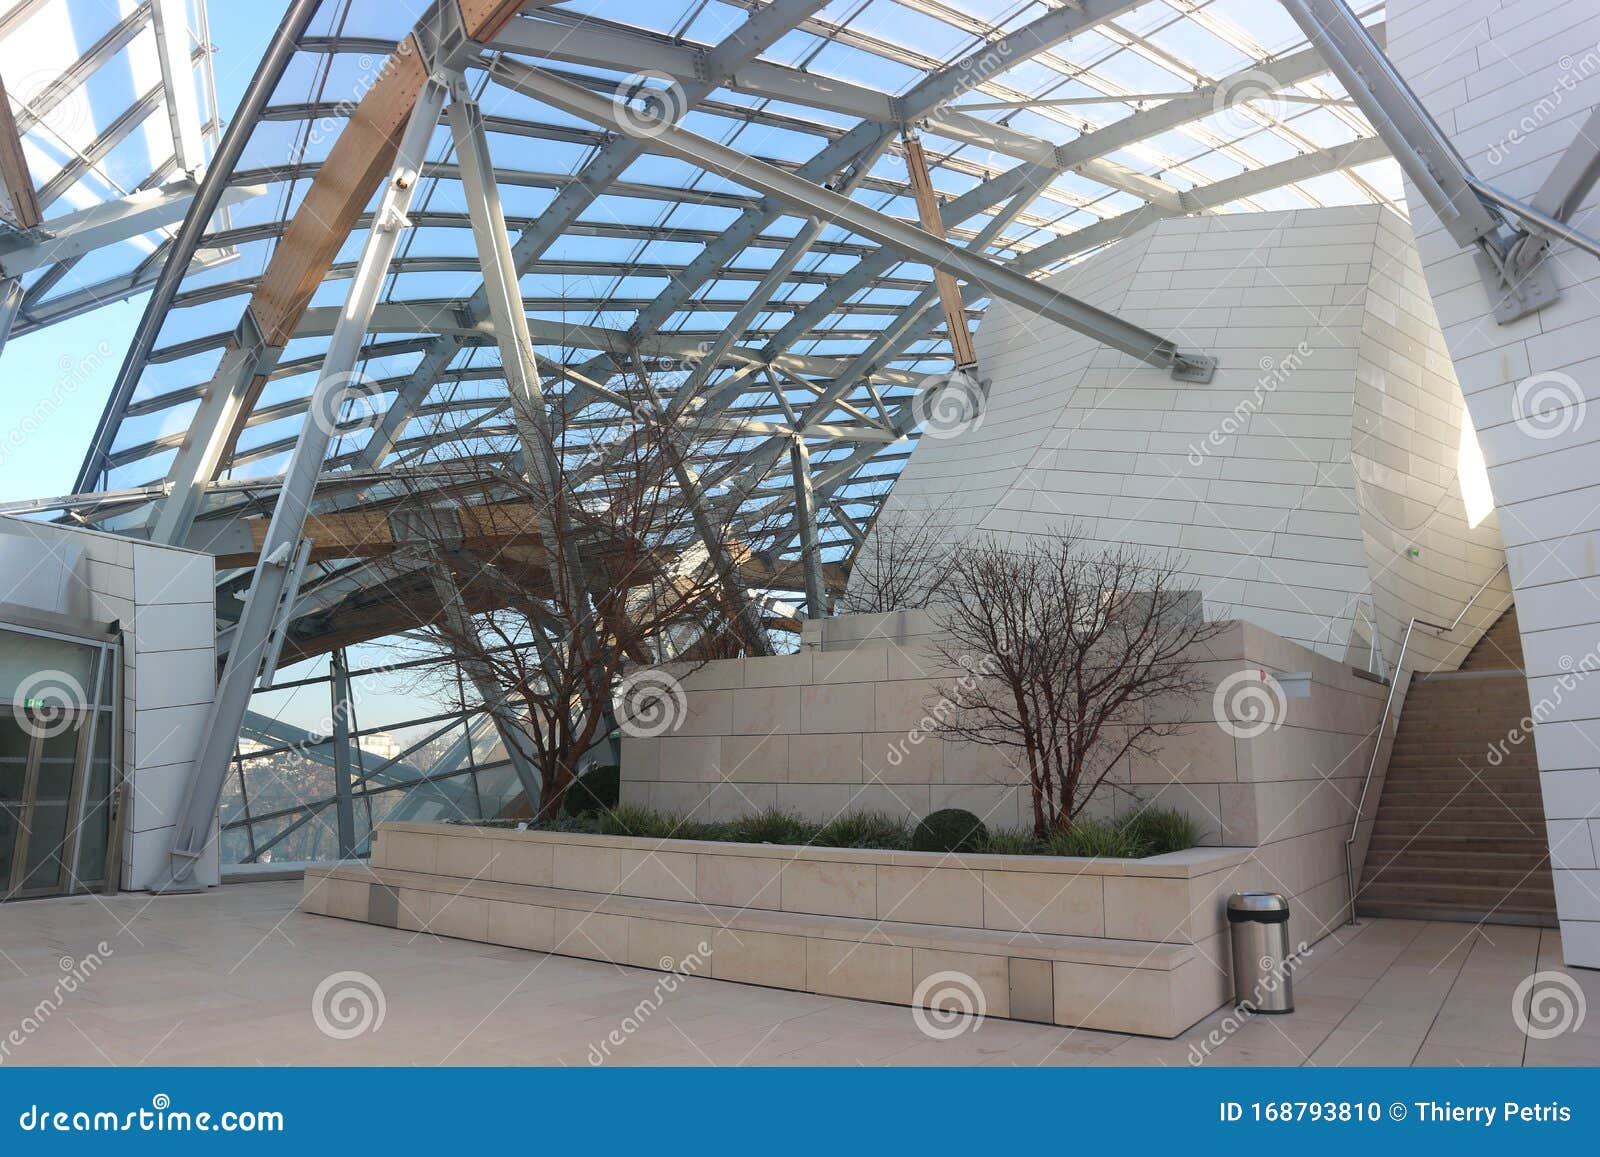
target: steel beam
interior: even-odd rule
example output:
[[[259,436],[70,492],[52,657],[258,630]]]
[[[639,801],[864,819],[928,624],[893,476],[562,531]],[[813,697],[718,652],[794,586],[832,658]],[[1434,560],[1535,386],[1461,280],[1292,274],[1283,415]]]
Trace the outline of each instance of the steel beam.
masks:
[[[58,262],[74,259],[100,248],[133,238],[180,221],[186,212],[199,186],[186,176],[156,188],[139,191],[57,217],[29,231],[0,239],[0,274],[15,276]],[[265,185],[229,186],[219,200],[220,207],[240,203],[266,192]]]
[[[7,277],[0,284],[0,353],[2,353],[15,323],[24,297],[25,291],[20,279],[13,277]]]
[[[828,613],[828,602],[821,569],[821,552],[817,529],[816,508],[811,475],[809,452],[803,437],[797,435],[791,439],[790,451],[795,499],[796,520],[800,542],[800,552],[806,599],[806,612],[809,619],[825,618]]]
[[[1504,225],[1500,217],[1488,209],[1470,183],[1470,172],[1449,138],[1445,135],[1342,0],[1280,0],[1388,146],[1389,150],[1458,244],[1465,246],[1493,236]]]
[[[1170,371],[1181,380],[1208,381],[1216,361],[1202,354],[1180,352],[1172,341],[1032,280],[981,255],[974,254],[907,223],[811,183],[789,172],[668,123],[644,124],[622,114],[617,103],[523,63],[501,58],[494,63],[490,75],[505,86],[576,116],[627,135],[648,138],[654,151],[664,152],[821,217],[949,273],[983,285],[992,294],[1003,297],[1140,360]]]
[[[193,175],[199,172],[205,163],[200,116],[190,49],[190,36],[187,22],[188,0],[152,0],[151,7],[157,54],[172,137],[174,157],[178,170]]]
[[[331,652],[329,685],[332,726],[333,764],[336,810],[338,858],[344,860],[354,858],[356,843],[352,790],[353,774],[351,765],[350,714],[354,709],[343,648]]]
[[[301,535],[338,414],[364,341],[367,324],[378,299],[417,184],[417,176],[443,102],[443,87],[429,80],[418,97],[400,140],[388,181],[381,195],[376,225],[369,233],[343,317],[331,340],[312,398],[311,413],[303,424],[289,462],[215,698],[207,716],[193,768],[178,813],[171,851],[173,887],[183,891],[192,887],[193,872],[208,843],[218,801],[261,659],[279,608],[293,555]]]
[[[76,493],[95,489],[126,409],[136,389],[147,359],[166,319],[178,289],[260,115],[296,51],[296,43],[321,5],[321,0],[292,0],[238,105],[156,281],[73,487]]]
[[[569,543],[569,549],[555,549],[553,544],[566,541],[562,516],[564,478],[545,401],[479,107],[459,74],[452,78],[449,118],[478,255],[483,269],[483,287],[494,328],[512,414],[522,444],[524,463],[539,506],[540,533],[551,549],[546,551],[553,591],[586,613],[588,588],[575,544]],[[583,612],[575,645],[587,651],[593,640],[593,622]]]
[[[471,652],[457,652],[456,658],[484,705],[484,709],[493,724],[531,807],[537,812],[542,791],[542,782],[534,761],[531,743],[516,712],[510,705],[487,660]],[[461,638],[475,638],[476,634],[459,589],[443,559],[434,557],[428,567],[430,580],[440,601],[445,622],[451,633]],[[534,631],[542,630],[537,624],[529,624]]]
[[[511,247],[511,267],[518,276],[528,269],[644,151],[644,142],[619,135],[604,144],[576,178],[564,184],[534,224],[522,232]],[[739,68],[786,34],[799,20],[823,7],[827,0],[776,0],[755,14],[700,60],[692,81],[682,87],[684,105],[689,108],[703,100]],[[391,453],[411,415],[462,347],[458,339],[446,334],[427,353],[408,381],[398,390],[387,412],[356,459],[357,468],[376,468]],[[465,304],[468,316],[480,315],[488,304],[486,284]],[[541,21],[516,20],[508,27],[539,28]],[[521,50],[538,51],[539,43],[524,43]],[[509,33],[504,29],[494,42]]]

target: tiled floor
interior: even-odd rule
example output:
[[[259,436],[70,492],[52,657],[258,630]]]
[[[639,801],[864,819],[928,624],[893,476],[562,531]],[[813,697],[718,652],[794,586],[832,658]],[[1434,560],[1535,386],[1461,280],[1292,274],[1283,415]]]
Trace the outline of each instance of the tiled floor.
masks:
[[[0,905],[0,1064],[591,1064],[598,1056],[619,1064],[1155,1064],[1390,1065],[1427,1064],[1600,1064],[1600,973],[1562,969],[1555,932],[1382,920],[1338,931],[1315,947],[1296,985],[1297,1013],[1234,1025],[1228,1011],[1217,1013],[1174,1042],[989,1019],[949,1040],[928,1037],[909,1009],[690,978],[668,985],[659,973],[418,935],[297,913],[297,883],[233,885],[203,896],[87,898]],[[342,1040],[322,1030],[312,1009],[318,985],[340,972],[363,972],[382,993],[382,1024]],[[1519,984],[1539,969],[1562,971],[1569,1008],[1586,1005],[1583,1023],[1549,1039],[1530,1039],[1516,1026],[1511,1009]],[[358,1001],[342,1009],[359,1022]],[[321,1022],[339,1032],[337,1013]]]

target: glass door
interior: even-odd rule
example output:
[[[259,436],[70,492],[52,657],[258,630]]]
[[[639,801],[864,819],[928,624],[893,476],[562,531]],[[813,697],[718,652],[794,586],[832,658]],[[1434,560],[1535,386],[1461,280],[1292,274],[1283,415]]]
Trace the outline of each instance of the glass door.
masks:
[[[14,870],[20,862],[19,854],[26,851],[22,839],[27,819],[27,784],[34,739],[12,712],[0,710],[0,896],[8,895]]]
[[[82,892],[102,885],[107,877],[107,852],[112,828],[118,651],[116,644],[94,644],[0,623],[0,691],[11,690],[0,702],[0,900]]]

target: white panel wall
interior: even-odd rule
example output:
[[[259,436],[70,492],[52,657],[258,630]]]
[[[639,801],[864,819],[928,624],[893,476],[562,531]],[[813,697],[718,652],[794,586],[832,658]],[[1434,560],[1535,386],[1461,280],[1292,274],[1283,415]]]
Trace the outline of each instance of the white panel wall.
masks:
[[[982,423],[949,439],[925,434],[890,497],[888,512],[945,511],[958,537],[976,530],[1009,535],[1048,533],[1075,524],[1092,539],[1179,550],[1213,617],[1239,617],[1334,658],[1350,656],[1352,637],[1374,603],[1391,664],[1412,614],[1448,621],[1503,562],[1494,518],[1469,527],[1457,475],[1463,406],[1405,221],[1376,206],[1178,219],[1161,222],[1062,275],[1063,289],[1221,359],[1209,385],[1185,384],[1005,302],[992,304],[976,337],[983,373],[993,384]],[[1487,598],[1459,632],[1445,640],[1420,639],[1418,661],[1452,668],[1509,598],[1504,591]]]
[[[0,519],[0,533],[23,536],[49,550],[81,549],[79,613],[97,621],[118,621],[123,629],[123,774],[133,782],[129,813],[123,816],[123,888],[141,891],[164,883],[177,806],[189,774],[203,723],[215,692],[214,559],[209,555],[66,526],[8,518]],[[195,872],[200,884],[220,883],[216,839]]]
[[[1600,646],[1600,435],[1600,261],[1558,245],[1549,264],[1563,292],[1561,300],[1508,326],[1494,322],[1471,258],[1456,246],[1414,190],[1407,193],[1431,294],[1482,446],[1498,509],[1516,600],[1536,725],[1535,731],[1566,959],[1570,963],[1600,968],[1600,822],[1600,684],[1580,673]],[[1388,54],[1478,176],[1515,196],[1530,200],[1600,98],[1600,6],[1568,0],[1397,0],[1389,6]],[[1544,389],[1568,402],[1539,421],[1520,420],[1532,391]],[[1593,234],[1600,193],[1592,191],[1573,221]]]

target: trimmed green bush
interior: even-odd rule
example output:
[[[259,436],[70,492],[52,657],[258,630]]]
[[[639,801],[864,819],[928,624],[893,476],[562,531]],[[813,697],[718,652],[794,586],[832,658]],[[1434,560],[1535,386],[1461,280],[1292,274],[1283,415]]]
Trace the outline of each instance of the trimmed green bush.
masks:
[[[775,807],[756,814],[731,820],[721,826],[729,833],[722,838],[736,842],[807,845],[818,832],[818,825],[805,821],[795,814]]]
[[[911,844],[911,827],[908,820],[881,812],[868,811],[843,814],[822,827],[811,841],[815,846],[848,848],[910,849]]]
[[[620,768],[615,765],[602,765],[593,768],[575,780],[568,789],[563,802],[563,812],[569,816],[578,816],[615,809],[620,801]]]
[[[907,820],[878,811],[846,813],[821,826],[777,808],[736,820],[709,822],[631,805],[605,807],[530,825],[531,830],[669,839],[744,842],[850,848],[906,849],[1016,855],[1136,858],[1182,850],[1198,843],[1199,827],[1187,817],[1171,808],[1147,808],[1116,823],[1082,818],[1068,831],[1041,842],[1027,828],[988,831],[976,815],[956,808],[933,813],[913,828]],[[513,827],[516,821],[448,821],[483,826]]]
[[[954,853],[983,851],[988,839],[988,831],[981,819],[969,811],[951,808],[930,813],[916,827],[912,835],[911,847],[914,851]]]
[[[1035,855],[1048,854],[1048,845],[1034,836],[1031,831],[1023,829],[997,829],[990,832],[983,850],[986,854],[1005,855]]]
[[[1107,858],[1132,858],[1140,855],[1136,841],[1123,829],[1115,824],[1093,819],[1078,819],[1066,833],[1053,833],[1048,843],[1050,854],[1065,856]]]
[[[1124,821],[1123,827],[1141,849],[1137,854],[1142,856],[1157,855],[1187,849],[1198,844],[1201,834],[1200,825],[1191,817],[1172,808],[1149,807],[1141,810]]]

